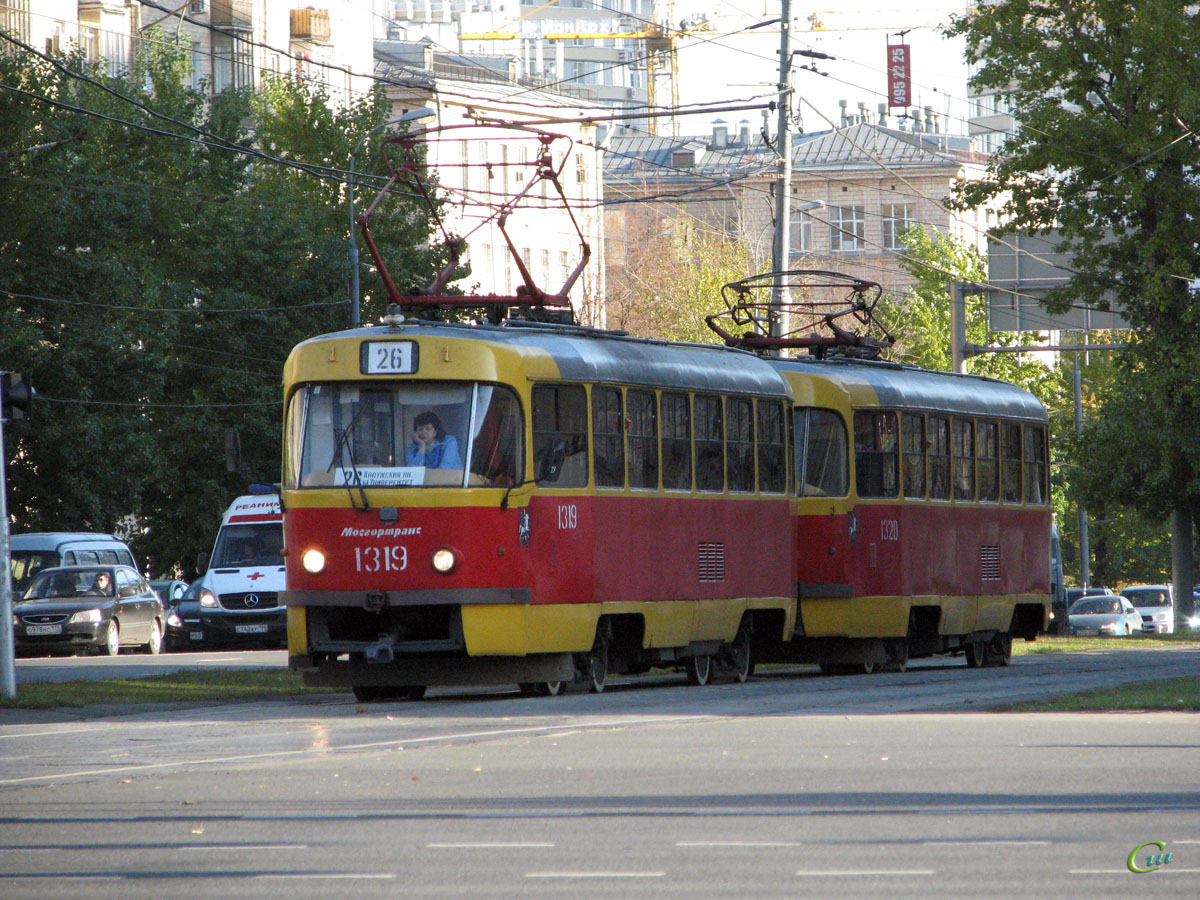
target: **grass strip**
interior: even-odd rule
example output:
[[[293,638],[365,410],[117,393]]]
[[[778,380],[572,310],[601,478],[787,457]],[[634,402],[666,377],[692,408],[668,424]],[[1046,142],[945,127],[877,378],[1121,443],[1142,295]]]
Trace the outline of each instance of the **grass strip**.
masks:
[[[1013,641],[1013,654],[1019,655],[1070,652],[1101,649],[1102,650],[1143,649],[1153,647],[1171,647],[1200,646],[1200,632],[1189,631],[1175,634],[1148,634],[1114,637],[1084,637],[1048,635],[1039,635],[1037,641],[1031,643],[1020,640]]]
[[[1200,679],[1183,677],[1164,680],[1088,690],[1047,699],[1002,705],[992,708],[996,712],[1105,712],[1200,711]]]
[[[117,680],[83,680],[53,683],[41,682],[18,685],[16,698],[0,698],[0,708],[41,709],[60,707],[84,707],[108,704],[175,703],[253,698],[266,698],[337,692],[344,692],[346,688],[311,688],[304,685],[299,673],[280,667],[276,669],[215,669],[202,671],[182,671],[168,674]]]

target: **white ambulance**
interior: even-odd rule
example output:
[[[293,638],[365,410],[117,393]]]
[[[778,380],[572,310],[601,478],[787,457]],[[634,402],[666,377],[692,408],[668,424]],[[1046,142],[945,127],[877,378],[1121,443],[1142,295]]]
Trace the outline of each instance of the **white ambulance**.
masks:
[[[202,579],[188,592],[192,597],[191,609],[181,610],[181,629],[175,644],[185,647],[250,645],[281,647],[286,645],[286,609],[280,602],[285,583],[285,568],[282,555],[283,545],[282,512],[279,496],[272,494],[239,496],[225,512],[211,556],[197,560]]]

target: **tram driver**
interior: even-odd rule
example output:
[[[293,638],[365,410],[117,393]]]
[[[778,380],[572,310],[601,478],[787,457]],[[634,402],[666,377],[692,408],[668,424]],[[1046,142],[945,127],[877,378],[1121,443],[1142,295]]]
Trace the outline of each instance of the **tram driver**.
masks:
[[[463,465],[456,438],[452,435],[446,433],[438,416],[432,410],[417,414],[413,421],[414,437],[407,450],[406,457],[407,465],[413,467],[452,469],[462,469]]]

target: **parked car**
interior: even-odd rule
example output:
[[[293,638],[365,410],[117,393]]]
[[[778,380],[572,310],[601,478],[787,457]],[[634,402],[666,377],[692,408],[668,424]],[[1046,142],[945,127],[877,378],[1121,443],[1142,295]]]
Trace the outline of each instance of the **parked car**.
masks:
[[[1142,618],[1129,600],[1123,597],[1109,594],[1085,596],[1076,601],[1069,611],[1070,632],[1075,635],[1124,636],[1142,632]]]
[[[1108,587],[1102,586],[1090,586],[1082,587],[1068,588],[1065,593],[1069,613],[1070,608],[1076,602],[1084,596],[1105,595],[1112,595],[1113,593]]]
[[[177,604],[188,587],[188,584],[184,581],[169,579],[164,580],[154,579],[149,582],[151,587],[159,596],[165,609]]]
[[[43,569],[36,575],[23,596],[13,607],[15,648],[18,652],[29,653],[77,652],[81,650],[94,650],[114,656],[125,646],[140,646],[149,653],[158,654],[162,642],[163,612],[162,601],[135,569],[127,566],[75,566]]]
[[[1121,590],[1121,595],[1127,598],[1135,607],[1142,619],[1143,631],[1147,633],[1173,633],[1175,629],[1174,603],[1171,585],[1131,585]]]
[[[184,593],[166,612],[164,636],[164,648],[169,651],[181,651],[193,646],[199,649],[204,642],[204,631],[201,624],[200,593],[203,581],[198,579],[185,589]]]

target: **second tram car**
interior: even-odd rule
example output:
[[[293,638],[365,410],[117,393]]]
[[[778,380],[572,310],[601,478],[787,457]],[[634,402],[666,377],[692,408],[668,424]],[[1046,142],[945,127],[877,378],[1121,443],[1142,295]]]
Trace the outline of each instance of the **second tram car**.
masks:
[[[739,349],[649,341],[572,326],[511,322],[496,326],[409,321],[312,338],[294,349],[285,368],[285,453],[283,482],[290,662],[312,683],[349,685],[361,699],[421,695],[428,684],[519,683],[526,690],[553,694],[568,681],[602,690],[608,674],[675,666],[700,685],[716,673],[744,680],[758,661],[807,661],[838,672],[903,669],[910,657],[961,651],[972,666],[1007,662],[1013,637],[1033,639],[1047,624],[1050,526],[1046,417],[1035,397],[1006,383],[873,361],[764,359]]]

